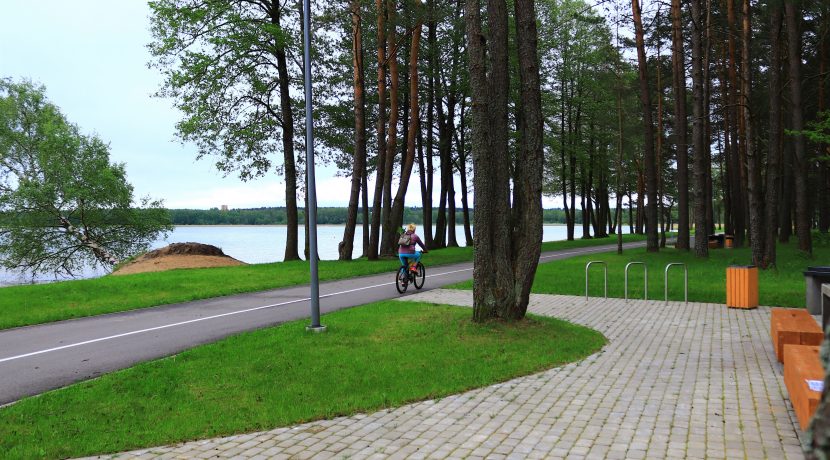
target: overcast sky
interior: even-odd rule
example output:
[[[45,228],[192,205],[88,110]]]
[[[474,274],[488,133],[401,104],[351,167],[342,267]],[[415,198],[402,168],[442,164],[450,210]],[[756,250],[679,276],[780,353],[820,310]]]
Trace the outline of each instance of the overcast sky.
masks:
[[[284,184],[276,174],[245,183],[233,176],[225,177],[215,170],[211,159],[195,160],[195,146],[180,144],[174,137],[174,125],[180,118],[171,101],[151,97],[161,82],[159,71],[146,67],[150,57],[146,47],[150,40],[148,4],[142,0],[0,0],[3,14],[3,26],[0,30],[0,77],[25,78],[45,85],[48,98],[60,108],[70,121],[80,126],[84,133],[96,133],[111,145],[111,160],[125,163],[130,183],[135,187],[136,195],[163,199],[168,208],[209,208],[224,205],[234,208],[284,205]],[[317,169],[318,206],[346,206],[349,194],[349,178],[335,177],[335,168],[322,166]],[[413,171],[406,205],[420,206],[420,190],[417,171]]]

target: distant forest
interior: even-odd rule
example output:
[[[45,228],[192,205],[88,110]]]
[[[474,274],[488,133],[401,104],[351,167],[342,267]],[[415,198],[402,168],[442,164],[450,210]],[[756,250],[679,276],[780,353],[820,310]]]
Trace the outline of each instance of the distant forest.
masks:
[[[169,210],[174,225],[281,225],[287,223],[285,207],[268,207],[266,208],[242,209],[233,209],[225,211],[215,208],[207,210],[193,209],[173,209]],[[347,207],[319,207],[317,213],[317,224],[330,224],[341,225],[346,223],[347,213]],[[551,224],[564,224],[566,220],[564,211],[560,209],[545,209],[544,214],[544,223]],[[405,208],[403,222],[421,225],[423,221],[423,213],[421,208]],[[463,225],[463,213],[458,213],[456,220],[456,225]],[[304,211],[299,209],[299,222],[304,222]],[[362,208],[358,214],[358,224],[362,224]],[[577,222],[582,222],[577,215]],[[470,213],[474,213],[471,208]]]

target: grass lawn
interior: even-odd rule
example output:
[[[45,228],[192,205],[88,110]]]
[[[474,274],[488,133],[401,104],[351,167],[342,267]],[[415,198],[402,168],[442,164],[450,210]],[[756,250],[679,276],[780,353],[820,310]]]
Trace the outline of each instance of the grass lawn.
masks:
[[[309,265],[305,260],[222,268],[172,270],[167,272],[104,277],[93,279],[0,288],[0,329],[55,321],[241,293],[266,290],[309,283]],[[363,259],[351,261],[320,261],[319,274],[321,282],[388,272],[392,275],[399,263],[397,259],[388,259],[374,262]],[[448,248],[431,251],[423,259],[427,267],[473,260],[472,248]],[[543,244],[543,251],[549,251],[616,243],[615,237],[603,239],[548,242]],[[645,238],[641,235],[625,235],[625,242],[641,241]]]
[[[494,322],[481,325],[471,322],[471,309],[422,303],[387,301],[325,315],[326,334],[309,334],[304,329],[307,319],[244,334],[58,390],[24,400],[0,410],[0,450],[4,458],[58,458],[104,453],[259,430],[397,406],[424,399],[437,398],[577,361],[599,350],[606,342],[600,332],[552,318],[532,317],[517,323]]]
[[[608,263],[608,297],[624,298],[624,268],[627,263],[633,261],[647,262],[648,270],[649,299],[664,299],[664,272],[666,264],[673,262],[683,262],[688,265],[689,289],[689,301],[725,303],[725,270],[728,265],[747,265],[751,263],[751,253],[750,248],[710,250],[708,259],[703,260],[695,257],[693,253],[667,248],[656,254],[648,253],[642,247],[625,251],[621,256],[614,252],[589,255],[554,261],[539,265],[532,289],[533,293],[585,295],[585,266],[588,261],[602,260]],[[778,268],[759,272],[759,301],[761,305],[771,306],[804,307],[805,300],[803,271],[810,265],[827,265],[830,260],[830,238],[815,235],[813,242],[814,246],[813,259],[808,259],[799,253],[795,241],[788,244],[779,244],[777,250]],[[669,299],[674,300],[683,300],[683,267],[672,267],[669,276]],[[632,266],[629,272],[629,298],[643,298],[643,269],[639,266]],[[592,265],[589,292],[591,296],[603,296],[603,279],[601,266]],[[472,289],[472,281],[455,285],[456,288]]]

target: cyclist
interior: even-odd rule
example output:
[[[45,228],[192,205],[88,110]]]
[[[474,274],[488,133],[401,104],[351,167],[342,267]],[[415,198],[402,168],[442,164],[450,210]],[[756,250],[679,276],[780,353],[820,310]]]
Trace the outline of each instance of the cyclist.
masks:
[[[421,247],[424,253],[428,252],[421,240],[415,232],[417,227],[414,223],[410,223],[407,227],[405,231],[401,236],[399,240],[399,255],[401,266],[407,266],[407,261],[409,264],[409,269],[414,272],[417,271],[417,264],[420,260],[421,252],[416,251],[416,245]]]

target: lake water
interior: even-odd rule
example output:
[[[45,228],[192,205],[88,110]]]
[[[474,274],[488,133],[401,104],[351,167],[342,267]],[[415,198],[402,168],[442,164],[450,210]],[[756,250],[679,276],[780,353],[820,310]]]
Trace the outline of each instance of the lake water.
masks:
[[[263,263],[281,261],[284,255],[286,238],[286,226],[176,226],[166,239],[156,241],[150,249],[157,249],[176,242],[195,242],[213,245],[222,249],[225,254],[247,263]],[[318,230],[318,250],[321,260],[333,260],[338,258],[338,243],[342,240],[344,228],[342,225],[319,225]],[[26,283],[55,281],[55,276],[43,275],[33,280],[31,276],[26,276],[19,273],[0,270],[0,286]],[[543,241],[554,241],[566,239],[567,235],[565,225],[543,225]],[[362,253],[362,226],[356,229],[354,257],[359,257]],[[85,278],[100,276],[107,272],[102,269],[89,268],[79,275]],[[458,243],[463,246],[464,242],[463,226],[457,226],[456,231]],[[299,246],[301,257],[304,245],[304,233],[301,225]],[[581,228],[577,228],[577,235],[581,235]],[[624,231],[629,230],[624,225]]]

